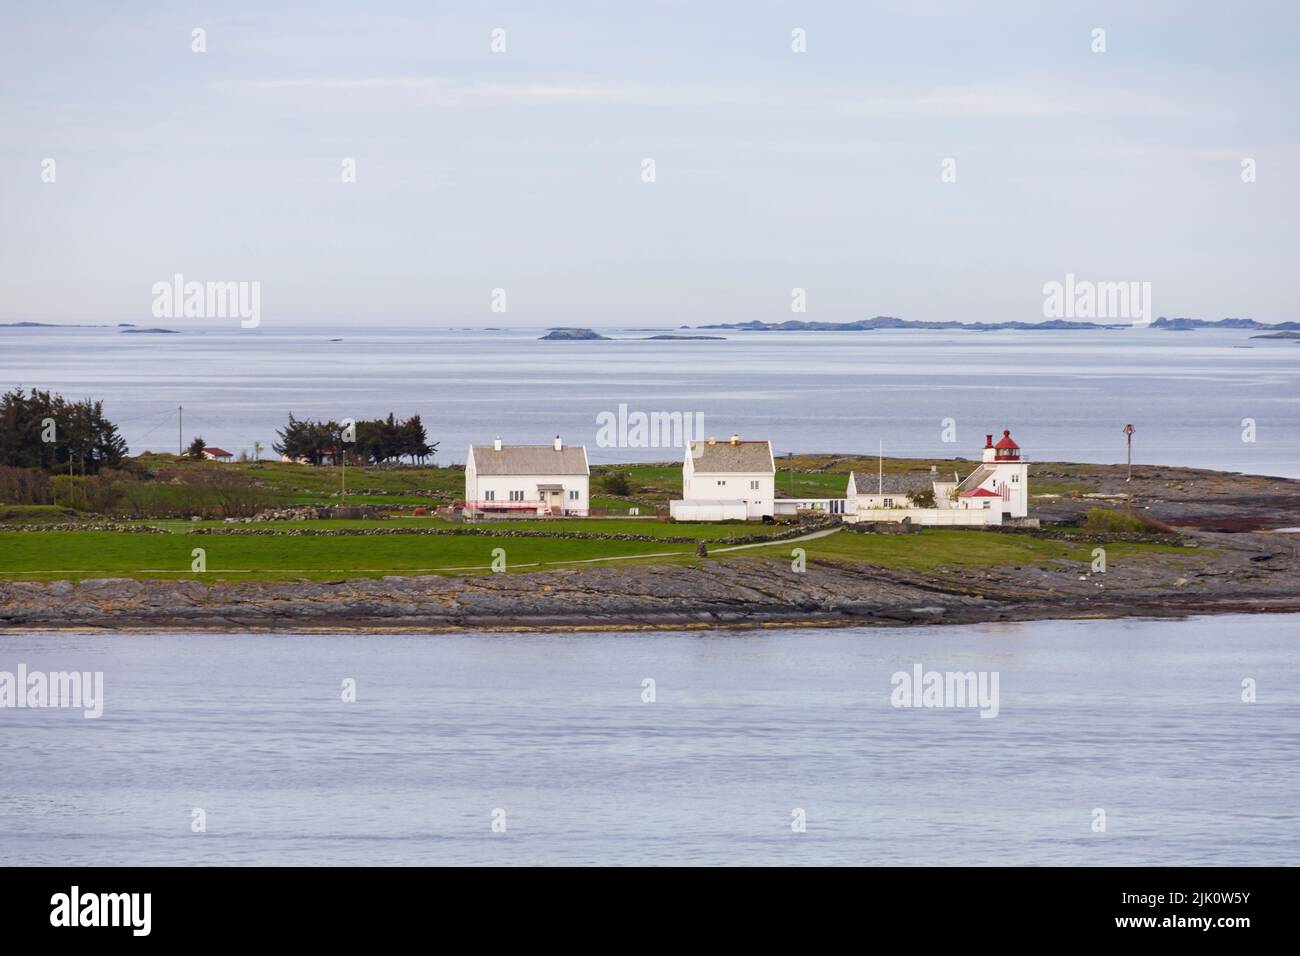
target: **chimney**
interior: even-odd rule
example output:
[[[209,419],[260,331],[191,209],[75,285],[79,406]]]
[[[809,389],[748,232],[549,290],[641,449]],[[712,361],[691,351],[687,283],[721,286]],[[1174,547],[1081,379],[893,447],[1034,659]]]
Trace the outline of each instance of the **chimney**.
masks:
[[[561,437],[557,434],[554,439],[553,446],[555,451],[562,451],[563,447]]]
[[[710,436],[708,439],[708,445],[712,446],[716,444],[716,437]]]
[[[736,433],[732,433],[730,440],[730,444],[734,446],[739,444],[739,435]]]
[[[502,441],[499,435],[494,440],[493,447],[495,451],[500,452],[502,449]]]
[[[992,434],[986,434],[986,445],[983,447],[988,448],[993,447]]]

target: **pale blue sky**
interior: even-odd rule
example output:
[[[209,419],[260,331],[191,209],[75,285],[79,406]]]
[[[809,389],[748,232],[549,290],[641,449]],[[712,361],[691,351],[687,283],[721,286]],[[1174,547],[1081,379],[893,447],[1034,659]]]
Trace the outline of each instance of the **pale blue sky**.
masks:
[[[4,3],[0,28],[0,321],[150,322],[151,285],[181,272],[187,279],[260,281],[263,324],[654,325],[789,318],[790,288],[807,288],[810,319],[844,321],[885,313],[914,319],[1041,320],[1043,283],[1073,273],[1083,279],[1151,281],[1155,314],[1293,320],[1300,171],[1298,13],[1290,3],[554,3]],[[507,289],[507,315],[488,311],[493,287]],[[1241,183],[1241,158],[1257,160],[1258,182]],[[343,158],[357,159],[358,183],[341,183]],[[506,29],[507,53],[490,52],[490,30]],[[207,53],[190,52],[192,28],[207,30]],[[1092,28],[1106,29],[1107,53],[1090,52]],[[939,181],[944,157],[957,160],[957,183]],[[657,183],[640,182],[642,158],[657,161]],[[790,52],[793,28],[807,30],[807,53]],[[57,183],[41,182],[41,161],[56,159]]]

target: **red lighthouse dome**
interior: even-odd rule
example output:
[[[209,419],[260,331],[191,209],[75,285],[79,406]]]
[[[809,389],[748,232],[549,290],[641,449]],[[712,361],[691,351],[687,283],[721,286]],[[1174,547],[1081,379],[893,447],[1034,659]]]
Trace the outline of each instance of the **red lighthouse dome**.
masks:
[[[1002,438],[993,446],[995,450],[995,460],[1000,461],[1010,461],[1019,460],[1020,456],[1020,447],[1010,436],[1009,429],[1004,429]]]

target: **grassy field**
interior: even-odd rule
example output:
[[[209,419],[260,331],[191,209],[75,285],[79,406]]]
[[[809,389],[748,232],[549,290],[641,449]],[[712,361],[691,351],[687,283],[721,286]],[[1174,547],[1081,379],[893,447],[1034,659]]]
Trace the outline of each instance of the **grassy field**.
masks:
[[[549,538],[516,538],[468,536],[241,536],[96,532],[0,532],[0,577],[36,580],[112,577],[222,579],[322,579],[427,573],[489,573],[495,547],[506,550],[507,571],[535,571],[583,562],[698,564],[692,544]],[[911,535],[876,535],[842,532],[804,542],[775,542],[769,546],[726,552],[710,547],[711,560],[750,560],[766,557],[785,557],[793,547],[805,547],[809,559],[927,572],[944,568],[1045,566],[1060,562],[1088,563],[1093,545],[974,530],[934,529]],[[1109,557],[1178,555],[1187,558],[1202,552],[1175,546],[1114,541],[1106,545]],[[190,568],[195,547],[205,550],[207,571],[200,575]],[[347,522],[313,522],[320,527]],[[720,533],[726,526],[700,529]],[[667,529],[683,527],[653,523]]]
[[[805,543],[808,558],[867,564],[923,572],[946,568],[976,567],[993,565],[1005,568],[1050,565],[1061,561],[1087,563],[1091,561],[1091,551],[1097,545],[1027,536],[972,530],[928,529],[920,533],[901,535],[885,535],[844,532]],[[1198,552],[1180,546],[1116,541],[1105,544],[1109,561],[1141,554],[1186,556]]]
[[[101,532],[0,532],[0,577],[38,580],[116,577],[222,579],[254,579],[374,577],[392,574],[490,572],[495,548],[504,548],[508,570],[538,570],[538,564],[641,555],[673,551],[691,553],[694,545],[651,542],[595,541],[548,538],[496,538],[445,536],[373,536],[295,537],[160,535]],[[192,570],[194,548],[205,550],[206,572],[200,575]]]
[[[65,509],[52,505],[30,505],[0,504],[0,526],[7,524],[55,524],[65,522],[69,517],[69,512]]]

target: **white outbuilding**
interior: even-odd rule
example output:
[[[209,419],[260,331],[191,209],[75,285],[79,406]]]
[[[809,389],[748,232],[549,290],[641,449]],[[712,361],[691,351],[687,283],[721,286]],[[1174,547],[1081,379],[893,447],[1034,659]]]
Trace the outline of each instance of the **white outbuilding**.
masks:
[[[558,434],[550,445],[504,445],[498,436],[491,445],[471,445],[466,459],[464,511],[467,515],[568,516],[588,516],[590,509],[589,481],[590,471],[585,445],[565,445]]]

